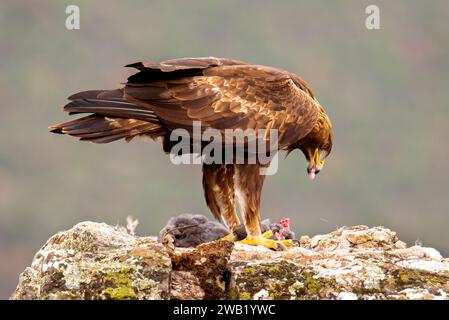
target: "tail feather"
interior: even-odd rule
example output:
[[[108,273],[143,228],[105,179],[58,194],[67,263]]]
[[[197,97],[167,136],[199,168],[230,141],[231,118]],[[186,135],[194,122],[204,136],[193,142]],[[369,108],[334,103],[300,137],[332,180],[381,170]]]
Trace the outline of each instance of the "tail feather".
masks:
[[[163,128],[159,125],[140,120],[131,119],[115,118],[106,117],[99,115],[90,115],[78,119],[50,127],[50,131],[54,133],[67,134],[81,139],[79,140],[90,141],[96,143],[106,143],[122,139],[131,140],[135,137],[144,135],[155,139],[164,133]]]
[[[77,99],[69,103],[64,107],[64,111],[69,112],[69,115],[84,113],[94,113],[106,116],[111,116],[136,119],[147,121],[155,121],[158,119],[154,112],[148,109],[127,102],[103,100],[85,99]]]
[[[88,99],[93,99],[97,100],[101,99],[104,100],[119,101],[126,102],[123,97],[124,93],[124,91],[122,87],[121,89],[109,90],[90,90],[84,91],[74,94],[67,98],[69,99],[67,100]]]
[[[115,90],[91,90],[78,93],[69,97],[70,102],[63,109],[70,114],[91,113],[91,115],[49,127],[50,132],[74,136],[84,140],[96,143],[106,143],[122,139],[129,141],[138,136],[148,136],[154,139],[166,133],[157,116],[150,110],[140,106],[127,102],[123,97],[123,89]]]

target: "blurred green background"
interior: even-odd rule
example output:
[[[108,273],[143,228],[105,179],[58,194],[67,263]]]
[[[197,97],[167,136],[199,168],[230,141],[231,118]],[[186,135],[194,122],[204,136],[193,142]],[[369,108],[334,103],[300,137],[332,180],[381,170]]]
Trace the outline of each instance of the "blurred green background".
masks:
[[[102,221],[111,224],[124,224],[127,214],[139,218],[139,234],[156,235],[170,216],[186,212],[209,214],[202,197],[200,166],[173,166],[158,143],[140,140],[100,145],[81,143],[73,138],[48,134],[47,126],[69,119],[60,109],[69,95],[80,90],[114,88],[134,71],[121,68],[128,63],[138,61],[154,61],[191,56],[220,56],[287,69],[298,74],[308,82],[333,121],[335,136],[334,150],[321,175],[312,183],[306,178],[303,155],[296,151],[280,163],[279,173],[267,179],[262,202],[262,215],[275,220],[290,216],[296,235],[326,233],[345,225],[386,226],[398,232],[399,237],[412,246],[417,240],[449,255],[448,137],[449,131],[449,4],[446,0],[438,1],[403,0],[399,1],[161,1],[33,1],[1,0],[0,8],[0,298],[8,298],[17,283],[19,274],[31,262],[33,255],[51,235],[84,220]],[[81,29],[70,31],[65,28],[65,7],[70,4],[78,4],[81,11]],[[381,12],[381,30],[365,29],[365,7],[370,4],[379,4]]]

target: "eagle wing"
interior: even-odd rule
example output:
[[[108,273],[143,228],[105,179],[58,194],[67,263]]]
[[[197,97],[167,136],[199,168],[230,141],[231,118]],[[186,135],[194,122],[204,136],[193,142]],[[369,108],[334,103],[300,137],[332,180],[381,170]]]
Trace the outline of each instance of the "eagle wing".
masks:
[[[193,121],[201,121],[202,129],[213,128],[222,132],[226,129],[278,129],[279,148],[285,149],[305,136],[311,131],[318,117],[319,105],[306,83],[296,75],[274,68],[247,64],[240,61],[216,58],[190,58],[165,61],[159,64],[150,64],[136,63],[128,66],[137,68],[141,71],[128,78],[124,91],[124,98],[128,101],[152,111],[169,130],[180,128],[191,130]]]

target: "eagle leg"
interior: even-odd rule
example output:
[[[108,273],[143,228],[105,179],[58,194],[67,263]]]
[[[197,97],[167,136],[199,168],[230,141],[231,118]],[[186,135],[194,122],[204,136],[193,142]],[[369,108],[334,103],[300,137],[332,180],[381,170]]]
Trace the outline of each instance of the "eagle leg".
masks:
[[[260,200],[265,176],[260,174],[260,170],[261,166],[258,164],[235,164],[234,186],[235,192],[241,211],[246,232],[247,237],[251,238],[261,237],[260,212]]]
[[[237,164],[235,166],[234,187],[236,191],[236,195],[241,209],[247,236],[243,240],[237,241],[244,244],[257,246],[260,245],[273,250],[286,250],[286,248],[294,245],[293,241],[289,240],[275,240],[269,239],[273,234],[271,230],[261,234],[260,217],[260,198],[265,176],[260,174],[261,165],[257,164]]]
[[[234,184],[233,178],[234,176],[234,165],[218,164],[203,164],[203,186],[206,202],[211,211],[216,218],[222,220],[224,223],[232,232],[222,240],[234,241],[233,232],[240,227],[241,224],[236,211],[235,201]]]
[[[236,240],[235,236],[233,232],[230,233],[223,237],[218,240],[225,241],[234,241]]]

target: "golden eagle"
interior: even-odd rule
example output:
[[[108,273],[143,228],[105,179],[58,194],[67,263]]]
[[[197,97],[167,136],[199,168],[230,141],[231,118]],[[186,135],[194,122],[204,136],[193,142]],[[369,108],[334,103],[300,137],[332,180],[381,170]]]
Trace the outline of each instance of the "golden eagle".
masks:
[[[181,128],[191,133],[194,121],[201,121],[202,129],[212,128],[224,133],[225,129],[275,129],[278,133],[278,149],[290,152],[298,148],[303,152],[308,163],[307,172],[312,180],[321,169],[332,148],[333,134],[330,120],[305,81],[295,74],[274,68],[229,59],[209,57],[205,58],[187,58],[164,61],[158,64],[135,63],[126,66],[136,68],[140,71],[129,77],[123,88],[112,90],[92,90],[80,92],[69,97],[70,102],[63,109],[70,114],[88,113],[85,117],[49,127],[51,132],[71,135],[95,143],[107,143],[121,139],[128,141],[137,136],[147,136],[153,139],[162,138],[163,150],[169,153],[174,143],[170,138],[171,131]],[[257,163],[217,163],[203,164],[203,186],[207,204],[216,218],[221,219],[232,232],[241,225],[236,210],[236,201],[240,206],[247,237],[242,242],[254,245],[261,245],[274,249],[282,249],[291,242],[273,240],[261,234],[259,209],[261,193],[265,176],[260,174],[260,169],[268,164]]]

